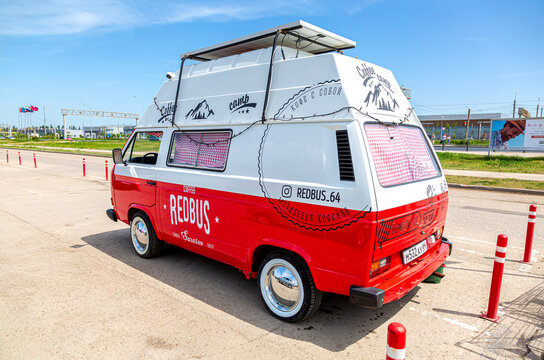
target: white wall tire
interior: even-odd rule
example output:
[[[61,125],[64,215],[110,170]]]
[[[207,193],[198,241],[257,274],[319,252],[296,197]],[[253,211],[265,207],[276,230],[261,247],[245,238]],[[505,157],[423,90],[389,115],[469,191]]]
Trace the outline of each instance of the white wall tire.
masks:
[[[130,223],[130,232],[131,242],[136,253],[143,258],[151,258],[157,256],[162,252],[163,246],[163,242],[158,239],[152,225],[147,215],[143,211],[138,211],[133,216]]]
[[[271,253],[262,261],[259,272],[258,280],[261,297],[266,307],[275,317],[288,322],[298,322],[310,317],[318,310],[321,302],[322,292],[316,289],[310,272],[305,262],[298,257],[287,252],[279,251]]]

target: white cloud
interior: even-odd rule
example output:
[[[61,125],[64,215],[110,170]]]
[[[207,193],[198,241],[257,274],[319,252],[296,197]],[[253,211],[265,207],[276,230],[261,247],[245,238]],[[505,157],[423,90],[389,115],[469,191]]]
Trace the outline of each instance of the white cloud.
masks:
[[[302,11],[310,16],[316,7],[313,0],[286,1],[288,0],[270,1],[227,0],[219,1],[183,1],[165,0],[161,1],[139,0],[104,0],[82,1],[58,0],[30,0],[22,1],[0,0],[0,35],[51,35],[74,34],[98,30],[113,30],[136,26],[204,20],[218,21],[254,19],[274,16],[291,14]]]

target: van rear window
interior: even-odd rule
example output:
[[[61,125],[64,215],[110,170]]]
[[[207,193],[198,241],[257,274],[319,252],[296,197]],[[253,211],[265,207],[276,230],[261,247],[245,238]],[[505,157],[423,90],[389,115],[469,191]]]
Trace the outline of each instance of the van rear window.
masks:
[[[365,129],[367,136],[378,179],[381,185],[385,187],[390,186],[399,185],[434,177],[439,175],[439,169],[437,164],[432,155],[422,132],[419,128],[411,126],[387,126],[380,124],[365,124]]]
[[[170,165],[175,165],[199,168],[203,169],[224,170],[226,163],[230,139],[231,131],[211,132],[202,132],[193,131],[189,132],[178,132],[174,133],[169,162]]]

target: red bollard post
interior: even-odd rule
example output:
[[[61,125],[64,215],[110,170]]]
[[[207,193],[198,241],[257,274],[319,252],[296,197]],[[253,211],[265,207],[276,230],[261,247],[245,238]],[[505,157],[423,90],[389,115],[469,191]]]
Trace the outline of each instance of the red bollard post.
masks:
[[[108,162],[109,161],[105,160],[105,173],[106,181],[108,181],[109,174],[108,173]]]
[[[83,158],[83,177],[87,176],[86,175],[85,159],[86,158]]]
[[[36,156],[35,153],[33,153],[34,167],[37,168]]]
[[[490,293],[487,312],[481,314],[482,318],[495,322],[499,322],[500,318],[497,314],[498,312],[499,299],[502,281],[508,237],[502,234],[498,236],[495,257]]]
[[[524,256],[522,263],[526,263],[531,264],[531,256],[533,240],[534,232],[536,217],[536,213],[537,207],[534,205],[530,205],[528,220],[525,249]]]
[[[9,152],[10,151],[6,150],[6,162],[9,163]]]
[[[22,165],[21,156],[20,152],[18,152],[19,164],[20,165]]]
[[[388,325],[387,345],[386,352],[386,360],[404,360],[406,355],[406,328],[402,324],[395,322]]]

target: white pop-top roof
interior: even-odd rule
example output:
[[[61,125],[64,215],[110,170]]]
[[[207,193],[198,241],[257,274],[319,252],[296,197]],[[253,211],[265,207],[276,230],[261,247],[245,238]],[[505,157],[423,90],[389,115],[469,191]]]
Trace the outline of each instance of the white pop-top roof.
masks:
[[[180,56],[183,58],[190,58],[195,60],[204,61],[213,60],[250,51],[266,48],[273,46],[275,36],[279,32],[277,39],[277,44],[282,46],[299,49],[303,49],[306,53],[319,54],[332,51],[338,51],[355,47],[356,42],[343,37],[300,20],[290,23],[221,43],[185,53]]]
[[[315,44],[290,47],[281,44],[281,36],[276,48],[270,81],[270,90],[265,115],[266,121],[309,120],[349,120],[378,118],[383,121],[394,122],[403,121],[418,123],[409,103],[395,79],[391,71],[373,64],[337,53],[314,54],[321,51]],[[180,85],[175,121],[176,126],[192,126],[253,123],[262,119],[269,73],[272,48],[264,48],[220,57],[220,46],[186,54],[211,58],[217,56],[216,60],[202,61],[192,65],[184,65]],[[173,127],[172,120],[179,76],[179,70],[173,80],[165,81],[140,121],[138,127]],[[355,43],[336,36],[337,47],[351,46]],[[314,27],[323,33],[331,34],[304,22],[296,22],[304,25],[305,32]],[[262,34],[275,33],[272,28]]]

